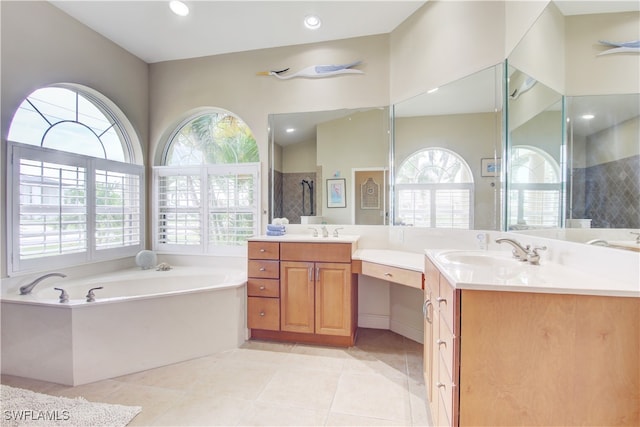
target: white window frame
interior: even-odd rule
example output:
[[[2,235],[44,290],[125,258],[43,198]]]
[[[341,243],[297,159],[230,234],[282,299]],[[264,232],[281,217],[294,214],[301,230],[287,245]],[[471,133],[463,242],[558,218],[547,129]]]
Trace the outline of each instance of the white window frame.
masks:
[[[208,180],[210,175],[235,174],[252,174],[254,181],[254,204],[245,210],[254,214],[255,220],[253,228],[253,235],[258,235],[261,225],[260,205],[261,201],[260,186],[260,163],[242,163],[238,164],[216,164],[189,166],[157,166],[153,167],[152,203],[153,207],[152,229],[153,249],[160,253],[189,254],[202,254],[240,256],[246,254],[246,241],[240,245],[222,245],[209,242],[209,187]],[[186,175],[197,176],[200,180],[200,201],[197,211],[200,217],[199,244],[189,245],[163,243],[159,237],[161,229],[160,220],[161,215],[159,185],[160,177],[165,176],[188,176]]]
[[[134,255],[145,247],[145,215],[144,166],[108,160],[8,141],[7,164],[7,262],[9,275],[67,267],[99,261],[118,259]],[[20,159],[27,159],[85,167],[87,189],[86,194],[87,203],[86,244],[86,251],[67,254],[46,256],[29,259],[21,260],[19,256],[20,250]],[[139,214],[141,219],[139,229],[139,244],[99,250],[96,249],[95,223],[96,215],[95,173],[96,169],[130,174],[139,176]]]

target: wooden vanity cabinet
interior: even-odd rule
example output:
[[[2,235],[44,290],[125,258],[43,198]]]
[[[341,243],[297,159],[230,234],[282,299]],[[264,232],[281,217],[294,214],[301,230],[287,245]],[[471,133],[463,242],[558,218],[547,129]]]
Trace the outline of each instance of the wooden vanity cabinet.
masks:
[[[432,391],[430,406],[433,424],[449,426],[578,425],[640,425],[639,402],[640,396],[640,298],[582,295],[454,289],[428,258],[426,263],[425,303],[428,297],[427,288],[432,285],[431,295],[438,286],[438,294],[433,305],[433,318],[427,310],[431,324],[431,339],[425,339],[425,386]],[[430,376],[426,364],[430,357],[432,365]]]
[[[280,305],[279,301],[280,289],[279,242],[248,242],[248,269],[247,292],[247,325],[249,329],[279,330],[280,316]]]
[[[251,337],[255,338],[281,340],[344,346],[354,345],[357,322],[357,275],[351,271],[351,255],[355,248],[352,243],[329,243],[279,242],[278,268],[279,290],[277,299],[279,306],[279,322],[276,328],[271,322],[268,327],[257,327],[255,322],[250,323]],[[253,268],[264,274],[270,271],[271,264],[267,265],[249,258],[249,275],[252,276],[252,263],[258,262]],[[249,306],[256,292],[251,291]]]

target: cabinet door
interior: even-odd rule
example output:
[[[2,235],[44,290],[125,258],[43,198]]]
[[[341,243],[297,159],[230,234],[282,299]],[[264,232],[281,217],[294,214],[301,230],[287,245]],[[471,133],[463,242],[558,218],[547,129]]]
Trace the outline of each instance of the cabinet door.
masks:
[[[437,323],[439,320],[437,300],[438,295],[440,274],[434,264],[426,257],[425,264],[425,282],[424,297],[425,299],[423,308],[425,320],[424,325],[424,349],[423,356],[425,385],[429,407],[434,426],[438,424],[438,410],[439,394],[436,385],[438,381],[438,344],[437,346],[438,334]]]
[[[281,266],[280,298],[281,330],[283,331],[307,333],[314,333],[314,264],[306,262],[290,262],[282,261]]]
[[[332,263],[316,263],[315,306],[316,334],[349,336],[351,332],[351,305],[352,301],[351,276],[351,268],[350,264]]]

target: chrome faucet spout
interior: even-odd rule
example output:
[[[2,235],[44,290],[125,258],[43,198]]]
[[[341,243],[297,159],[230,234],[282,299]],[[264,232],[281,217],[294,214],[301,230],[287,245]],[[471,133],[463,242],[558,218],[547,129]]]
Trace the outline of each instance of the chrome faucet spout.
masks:
[[[499,238],[494,241],[499,244],[504,243],[508,243],[514,248],[512,254],[513,252],[514,257],[521,261],[527,261],[527,257],[529,253],[529,247],[524,247],[518,242],[512,239],[508,238]]]
[[[21,295],[25,295],[31,293],[31,292],[35,286],[43,280],[50,277],[54,277],[55,276],[64,278],[68,276],[62,273],[55,272],[53,273],[49,273],[41,276],[37,278],[30,283],[26,285],[24,285],[19,288],[20,292]]]

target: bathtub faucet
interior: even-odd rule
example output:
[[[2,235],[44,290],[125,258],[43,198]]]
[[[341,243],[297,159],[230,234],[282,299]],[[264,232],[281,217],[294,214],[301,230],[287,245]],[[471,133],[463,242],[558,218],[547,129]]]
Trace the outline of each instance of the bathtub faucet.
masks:
[[[39,277],[34,280],[30,283],[26,285],[24,285],[19,288],[20,292],[21,295],[25,295],[31,293],[32,289],[39,283],[43,280],[47,278],[55,276],[64,278],[67,277],[65,274],[64,274],[56,272],[52,273],[49,273]]]

